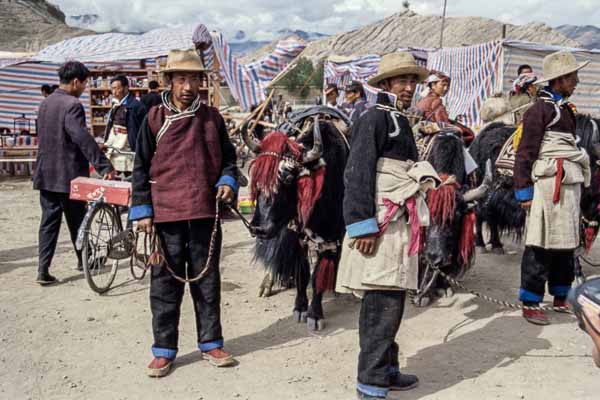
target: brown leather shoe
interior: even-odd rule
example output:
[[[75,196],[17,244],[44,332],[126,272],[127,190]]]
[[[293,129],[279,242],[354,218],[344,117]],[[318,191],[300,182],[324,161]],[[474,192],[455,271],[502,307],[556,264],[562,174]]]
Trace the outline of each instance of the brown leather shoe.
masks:
[[[147,367],[147,376],[155,378],[160,378],[168,375],[172,368],[173,360],[167,358],[161,357],[155,357]]]
[[[544,311],[540,310],[523,310],[523,317],[529,322],[536,325],[549,325],[550,321]]]
[[[221,348],[217,348],[207,352],[202,353],[203,357],[208,360],[211,365],[218,367],[227,367],[235,365],[236,361],[230,354],[226,352]]]

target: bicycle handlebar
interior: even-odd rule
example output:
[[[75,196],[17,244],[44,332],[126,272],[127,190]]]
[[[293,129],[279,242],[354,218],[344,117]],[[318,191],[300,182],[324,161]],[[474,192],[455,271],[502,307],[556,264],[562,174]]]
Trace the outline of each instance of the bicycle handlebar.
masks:
[[[107,149],[112,150],[121,155],[134,156],[135,156],[135,152],[123,151],[117,148],[110,146],[106,146]]]

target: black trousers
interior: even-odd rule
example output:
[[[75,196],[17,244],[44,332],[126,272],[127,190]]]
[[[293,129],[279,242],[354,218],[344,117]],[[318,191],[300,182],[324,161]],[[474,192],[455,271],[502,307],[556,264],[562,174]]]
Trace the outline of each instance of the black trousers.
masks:
[[[574,279],[574,250],[547,250],[539,247],[527,246],[524,251],[521,266],[521,281],[520,300],[524,302],[540,303],[544,298],[546,282],[548,285],[550,294],[559,297],[567,297],[570,288]]]
[[[362,301],[359,319],[359,333],[360,349],[358,365],[358,380],[359,384],[383,388],[388,388],[390,384],[390,378],[392,374],[399,371],[398,356],[399,349],[395,339],[398,332],[403,315],[406,295],[406,291],[366,291]]]
[[[208,254],[210,239],[215,219],[201,219],[197,220],[156,224],[156,229],[161,241],[165,257],[171,269],[184,279],[187,271],[189,279],[195,277],[204,269]],[[178,344],[178,328],[180,316],[180,310],[185,288],[185,284],[175,279],[165,267],[153,267],[151,276],[150,299],[154,340],[153,350],[167,350],[176,352]],[[201,281],[190,283],[189,287],[195,311],[198,345],[203,351],[222,346],[222,331],[220,317],[220,278],[219,263],[221,244],[221,232],[219,228],[210,271]]]
[[[40,192],[40,202],[42,210],[42,216],[39,231],[39,258],[38,273],[48,273],[55,252],[60,230],[62,219],[62,215],[64,214],[74,248],[77,236],[77,232],[82,222],[86,212],[86,203],[79,201],[73,201],[69,199],[69,194],[65,193],[59,193],[42,190]],[[81,266],[81,252],[75,249],[78,260],[78,265]]]

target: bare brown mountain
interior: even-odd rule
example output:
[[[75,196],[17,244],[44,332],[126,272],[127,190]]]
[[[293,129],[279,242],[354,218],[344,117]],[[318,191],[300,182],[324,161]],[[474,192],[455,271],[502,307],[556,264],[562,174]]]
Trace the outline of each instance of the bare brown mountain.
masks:
[[[70,27],[65,24],[65,16],[59,8],[43,0],[0,0],[0,51],[17,51],[35,52],[47,46],[72,37],[95,34],[91,31]]]
[[[380,21],[349,32],[336,35],[310,43],[302,55],[314,60],[321,59],[333,54],[342,56],[372,54],[383,54],[395,51],[400,48],[414,47],[421,48],[439,48],[441,20],[440,16],[422,16],[410,11],[405,11],[386,18]],[[459,47],[465,45],[477,44],[502,38],[503,23],[490,19],[479,17],[451,17],[446,19],[446,23],[444,31],[444,47]],[[507,24],[507,38],[549,44],[576,47],[581,47],[580,43],[568,38],[561,33],[542,23],[530,23],[525,25],[513,25]],[[267,46],[246,59],[249,60],[258,59],[268,53],[272,46]]]

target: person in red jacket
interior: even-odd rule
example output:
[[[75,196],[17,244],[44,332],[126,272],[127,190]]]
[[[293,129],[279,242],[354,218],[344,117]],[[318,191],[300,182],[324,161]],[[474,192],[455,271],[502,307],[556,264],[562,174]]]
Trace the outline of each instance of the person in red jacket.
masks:
[[[423,112],[423,118],[428,121],[435,122],[450,123],[448,113],[446,108],[442,101],[443,97],[447,94],[451,83],[450,77],[443,73],[433,71],[424,84],[427,86],[428,93],[417,104],[417,108]]]

